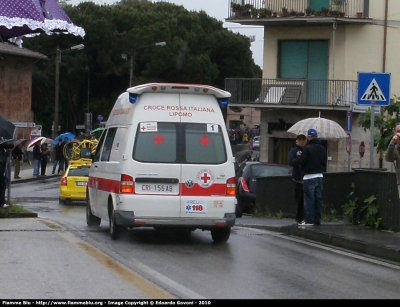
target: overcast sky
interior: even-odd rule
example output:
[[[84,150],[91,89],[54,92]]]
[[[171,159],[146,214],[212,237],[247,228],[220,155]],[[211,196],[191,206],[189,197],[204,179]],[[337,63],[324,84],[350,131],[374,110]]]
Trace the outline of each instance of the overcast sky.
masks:
[[[240,24],[234,23],[228,23],[223,20],[228,17],[229,1],[227,0],[153,0],[153,2],[161,2],[161,1],[173,3],[179,5],[183,5],[188,11],[197,11],[204,10],[208,15],[224,22],[224,26],[224,27],[247,36],[255,35],[255,41],[251,45],[251,49],[255,63],[259,65],[262,69],[263,61],[262,57],[263,49],[263,32],[262,28],[258,27],[241,26]],[[71,0],[69,4],[76,5],[82,2],[90,1],[98,4],[113,4],[120,1],[112,0]]]

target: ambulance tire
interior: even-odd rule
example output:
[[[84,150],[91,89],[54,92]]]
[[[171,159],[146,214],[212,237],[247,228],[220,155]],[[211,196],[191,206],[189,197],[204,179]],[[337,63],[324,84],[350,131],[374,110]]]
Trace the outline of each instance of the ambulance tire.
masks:
[[[87,196],[86,211],[86,221],[88,226],[99,226],[101,222],[101,219],[98,217],[92,214],[91,208],[90,205],[89,196]]]
[[[218,228],[211,230],[211,234],[212,238],[215,243],[220,243],[227,242],[230,236],[231,228],[229,227],[225,227],[223,228]]]
[[[119,235],[121,230],[121,226],[117,224],[114,213],[114,209],[112,208],[110,213],[109,220],[109,230],[110,236],[112,240],[116,240],[117,239]],[[112,207],[112,204],[111,205]]]

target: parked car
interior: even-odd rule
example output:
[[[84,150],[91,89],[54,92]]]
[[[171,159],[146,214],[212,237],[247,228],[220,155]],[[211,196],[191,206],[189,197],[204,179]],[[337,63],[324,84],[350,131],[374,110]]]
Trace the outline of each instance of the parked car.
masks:
[[[69,205],[73,201],[86,201],[86,191],[90,167],[92,160],[83,158],[78,160],[70,160],[69,165],[67,169],[63,175],[60,182],[59,191],[59,203],[65,205]]]
[[[257,178],[273,176],[288,176],[292,174],[292,168],[289,166],[281,164],[275,164],[256,161],[243,161],[236,173],[236,190],[237,203],[235,213],[237,218],[242,217],[243,213],[250,213],[254,207],[256,202],[256,186]]]
[[[253,150],[259,150],[260,148],[260,136],[257,136],[253,137]]]

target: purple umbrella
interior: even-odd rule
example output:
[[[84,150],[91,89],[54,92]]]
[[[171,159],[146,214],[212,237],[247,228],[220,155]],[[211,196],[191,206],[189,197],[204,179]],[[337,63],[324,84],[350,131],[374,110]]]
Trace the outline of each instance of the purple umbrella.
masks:
[[[74,35],[84,37],[85,31],[81,28],[74,25],[57,0],[7,0],[5,1],[0,1],[0,35],[3,41],[8,39],[15,40],[24,36],[33,36],[41,33],[45,33],[49,35],[53,33],[65,33]]]

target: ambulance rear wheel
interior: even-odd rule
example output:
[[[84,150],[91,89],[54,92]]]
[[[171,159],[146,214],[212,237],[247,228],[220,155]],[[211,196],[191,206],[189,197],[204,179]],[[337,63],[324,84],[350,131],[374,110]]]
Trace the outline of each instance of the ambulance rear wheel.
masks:
[[[120,231],[121,226],[118,225],[115,218],[115,212],[113,208],[110,213],[109,220],[109,232],[112,240],[116,240],[118,238]]]
[[[213,230],[211,230],[211,234],[212,238],[215,243],[220,243],[227,242],[230,236],[231,229],[230,227],[227,227],[223,228],[217,228]]]
[[[93,214],[91,210],[90,203],[89,195],[88,197],[87,195],[86,212],[86,221],[88,226],[99,226],[101,222],[101,219]],[[88,193],[86,194],[88,195]]]

